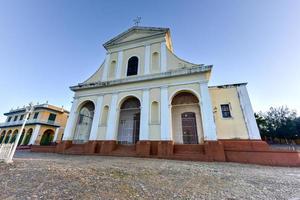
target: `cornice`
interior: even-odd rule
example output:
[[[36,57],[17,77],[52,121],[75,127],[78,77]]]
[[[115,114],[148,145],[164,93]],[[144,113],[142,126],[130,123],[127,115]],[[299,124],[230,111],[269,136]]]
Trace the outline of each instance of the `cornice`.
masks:
[[[101,81],[94,82],[90,83],[81,83],[75,86],[71,86],[70,89],[73,91],[78,91],[87,89],[98,88],[102,88],[119,85],[124,84],[139,82],[154,80],[161,79],[170,78],[179,76],[183,76],[211,71],[212,67],[212,65],[200,65],[188,68],[184,68],[173,70],[171,70],[166,72],[153,74],[143,75],[128,77],[122,79],[118,79],[114,80],[101,82]]]

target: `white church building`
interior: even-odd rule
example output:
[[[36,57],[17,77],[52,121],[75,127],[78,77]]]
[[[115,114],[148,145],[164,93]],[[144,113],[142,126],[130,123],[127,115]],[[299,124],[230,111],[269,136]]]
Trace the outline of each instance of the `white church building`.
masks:
[[[203,160],[224,160],[224,151],[222,141],[250,141],[261,140],[251,104],[246,87],[246,83],[242,83],[208,87],[213,65],[196,64],[183,60],[174,54],[171,38],[170,30],[166,28],[146,27],[135,26],[109,40],[103,45],[107,52],[104,61],[96,72],[85,81],[69,88],[75,92],[72,106],[63,137],[63,141],[59,145],[59,152],[66,153],[116,155],[133,155],[155,157],[184,158],[186,152],[190,152],[191,158],[196,155]]]

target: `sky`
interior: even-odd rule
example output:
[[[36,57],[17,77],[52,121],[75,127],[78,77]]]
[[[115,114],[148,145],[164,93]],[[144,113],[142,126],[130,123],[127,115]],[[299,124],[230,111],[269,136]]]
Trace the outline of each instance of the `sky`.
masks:
[[[266,111],[269,107],[285,105],[300,112],[300,0],[188,0],[152,1],[134,0],[121,1],[115,0],[104,1],[96,0],[25,0],[0,0],[0,122],[5,119],[2,114],[13,108],[21,107],[31,102],[48,103],[70,109],[74,93],[68,88],[85,80],[97,70],[105,57],[105,51],[102,44],[122,32],[133,26],[133,19],[138,16],[142,17],[141,26],[170,27],[174,51],[177,56],[193,63],[214,65],[209,85],[216,85],[243,82],[248,82],[248,91],[255,111]]]

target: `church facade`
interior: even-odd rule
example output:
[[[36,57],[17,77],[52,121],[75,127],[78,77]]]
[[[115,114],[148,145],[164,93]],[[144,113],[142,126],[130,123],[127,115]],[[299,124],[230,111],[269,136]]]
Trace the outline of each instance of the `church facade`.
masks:
[[[73,103],[64,133],[62,143],[57,147],[57,151],[64,153],[137,156],[169,158],[174,159],[210,160],[225,161],[225,144],[236,146],[235,144],[249,145],[262,143],[245,83],[217,86],[208,86],[213,65],[196,64],[183,60],[174,54],[169,28],[140,27],[134,26],[110,40],[103,45],[107,52],[104,61],[96,72],[85,81],[69,88],[75,92]]]

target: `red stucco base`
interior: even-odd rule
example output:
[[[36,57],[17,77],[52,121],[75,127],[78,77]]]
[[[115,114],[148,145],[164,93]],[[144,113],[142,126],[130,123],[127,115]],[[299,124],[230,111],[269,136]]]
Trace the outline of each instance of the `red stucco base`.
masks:
[[[277,150],[271,149],[267,143],[259,140],[255,141],[243,140],[245,141],[223,140],[224,149],[226,157],[226,161],[230,162],[249,163],[266,165],[281,166],[300,166],[300,152],[295,151],[281,150]]]
[[[36,145],[32,145],[31,147],[31,151],[33,152],[37,152],[50,153],[55,153],[56,151],[56,146],[44,146]]]
[[[54,146],[44,147],[46,146],[32,146],[31,152],[52,152],[68,154],[79,154],[100,155],[123,156],[148,157],[155,158],[161,158],[179,160],[208,161],[232,162],[279,166],[300,166],[300,152],[294,151],[272,150],[266,142],[258,140],[220,140],[218,141],[207,141],[203,144],[188,145],[176,144],[172,141],[140,141],[135,145],[121,145],[114,141],[90,141],[84,144],[72,144],[72,141],[64,141]]]

